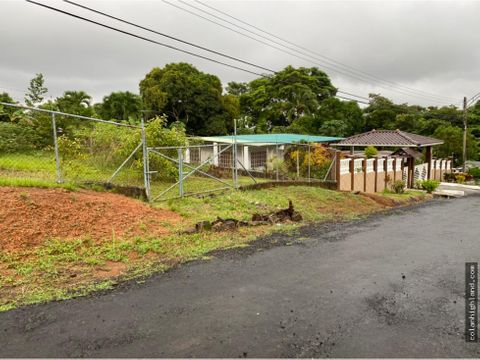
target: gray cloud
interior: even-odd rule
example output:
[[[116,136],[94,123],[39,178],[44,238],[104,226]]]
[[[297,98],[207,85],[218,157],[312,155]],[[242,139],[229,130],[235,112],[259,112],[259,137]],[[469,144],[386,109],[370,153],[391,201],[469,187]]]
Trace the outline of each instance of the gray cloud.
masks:
[[[480,2],[467,1],[206,1],[211,5],[303,46],[378,77],[410,87],[456,99],[459,104],[464,95],[472,95],[480,90],[480,69],[477,65],[480,59],[478,20],[480,13]],[[254,76],[151,44],[41,8],[23,1],[1,1],[0,6],[0,90],[8,89],[20,101],[29,81],[37,71],[44,73],[52,97],[60,95],[63,91],[75,89],[88,91],[98,101],[111,91],[128,90],[137,92],[140,79],[154,66],[162,66],[170,62],[186,61],[192,63],[203,71],[218,75],[226,86],[227,81],[249,81]],[[160,1],[119,1],[77,0],[84,4],[181,38],[227,53],[272,69],[280,69],[289,64],[296,66],[322,66],[278,51],[183,12]],[[381,86],[375,81],[363,81],[347,75],[344,70],[336,72],[324,68],[337,86],[346,91],[366,96],[371,92],[381,93],[397,101],[433,105],[443,103],[423,97],[409,95]],[[54,6],[177,46],[184,47],[166,39],[114,22],[59,1],[39,0]]]

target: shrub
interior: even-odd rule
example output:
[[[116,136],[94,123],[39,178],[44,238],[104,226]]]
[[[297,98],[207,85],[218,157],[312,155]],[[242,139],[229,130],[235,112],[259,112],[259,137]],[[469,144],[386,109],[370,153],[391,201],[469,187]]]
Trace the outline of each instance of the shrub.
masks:
[[[287,172],[296,173],[297,169],[297,156],[298,158],[300,174],[305,177],[307,176],[309,163],[310,163],[310,173],[313,178],[323,178],[328,170],[332,160],[331,158],[331,154],[327,148],[319,144],[312,144],[310,147],[310,160],[308,154],[308,146],[304,145],[294,146],[289,146],[286,151],[284,157],[284,165]]]
[[[464,183],[466,178],[464,174],[456,174],[455,177],[456,182],[460,184],[463,184]]]
[[[420,180],[416,180],[414,183],[414,188],[417,189],[422,189],[422,182],[424,181]]]
[[[405,187],[406,185],[404,181],[400,180],[395,180],[391,186],[392,190],[397,194],[401,194],[405,192]]]
[[[9,153],[27,151],[36,149],[39,142],[39,136],[32,127],[26,124],[4,122],[0,122],[0,153]]]
[[[373,146],[369,146],[365,148],[364,153],[367,158],[371,158],[377,156],[378,154],[378,150]]]
[[[431,193],[437,189],[440,184],[440,182],[435,180],[424,180],[422,183],[422,188],[428,192],[426,193]]]
[[[473,167],[468,170],[468,172],[473,178],[477,180],[480,179],[480,167]]]
[[[447,182],[455,182],[455,174],[453,173],[444,173],[444,180]]]

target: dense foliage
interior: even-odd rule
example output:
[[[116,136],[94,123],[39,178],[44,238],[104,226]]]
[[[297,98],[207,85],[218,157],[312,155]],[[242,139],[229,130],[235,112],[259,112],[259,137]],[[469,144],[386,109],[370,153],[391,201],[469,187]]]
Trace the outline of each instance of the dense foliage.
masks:
[[[234,120],[237,120],[238,133],[252,133],[283,132],[344,137],[374,129],[397,129],[441,139],[446,143],[434,148],[434,155],[440,157],[453,156],[456,164],[462,161],[463,127],[463,113],[457,106],[432,107],[404,104],[398,104],[378,94],[369,94],[369,104],[362,109],[356,102],[341,100],[335,97],[337,90],[326,73],[316,68],[296,68],[289,66],[271,76],[262,76],[247,83],[229,82],[224,91],[221,81],[217,76],[205,73],[186,63],[172,63],[160,68],[154,68],[139,82],[140,94],[118,91],[105,96],[102,102],[93,105],[91,95],[81,90],[67,91],[61,96],[45,102],[46,89],[44,76],[38,73],[30,82],[24,101],[29,105],[92,117],[97,117],[138,124],[143,117],[149,123],[161,115],[163,127],[168,128],[173,124],[183,124],[185,133],[191,135],[223,135],[232,133]],[[0,134],[1,149],[24,149],[41,148],[52,144],[52,132],[50,115],[0,106],[0,123],[8,123]],[[480,160],[480,101],[468,109],[467,157],[472,160]],[[56,120],[59,134],[71,139],[83,131],[92,131],[92,123],[59,116]],[[0,102],[14,102],[8,93],[1,93]],[[27,140],[14,140],[20,137]]]

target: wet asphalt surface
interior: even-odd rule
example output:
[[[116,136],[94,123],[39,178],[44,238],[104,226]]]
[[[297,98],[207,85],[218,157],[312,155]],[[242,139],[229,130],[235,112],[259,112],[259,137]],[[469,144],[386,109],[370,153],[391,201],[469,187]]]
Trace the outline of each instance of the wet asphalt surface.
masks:
[[[140,284],[129,282],[112,291],[88,297],[28,307],[0,314],[0,357],[326,357],[480,357],[480,344],[464,343],[464,262],[480,260],[480,196],[451,200],[437,200],[346,224],[314,225],[305,227],[296,235],[274,235],[258,241],[248,248],[215,253],[212,260],[187,264],[165,274],[155,275]]]

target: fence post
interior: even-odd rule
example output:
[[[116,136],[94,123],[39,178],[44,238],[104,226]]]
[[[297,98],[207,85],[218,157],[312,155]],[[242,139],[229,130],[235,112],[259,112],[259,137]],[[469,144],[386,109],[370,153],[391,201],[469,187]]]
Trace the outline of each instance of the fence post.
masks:
[[[178,154],[178,163],[179,183],[179,196],[182,197],[184,196],[183,181],[183,150],[184,149],[180,148],[178,150],[177,148]]]
[[[145,194],[148,202],[149,201],[150,201],[151,196],[150,189],[150,184],[149,161],[149,157],[146,136],[144,120],[143,115],[141,118],[141,136],[142,140],[143,170],[144,182]]]
[[[276,143],[276,180],[278,183],[279,179],[279,154],[278,143]]]
[[[234,119],[234,145],[232,150],[233,154],[233,178],[234,188],[237,189],[238,187],[238,180],[237,161],[237,130],[236,119]]]
[[[296,166],[297,178],[297,182],[300,178],[300,174],[299,159],[299,150],[297,146],[296,153]]]
[[[59,153],[56,124],[55,117],[55,113],[52,113],[52,128],[53,134],[54,146],[56,165],[56,182],[58,183],[62,183],[63,181],[61,173],[61,169]]]
[[[308,182],[311,182],[311,154],[310,143],[308,143]]]

